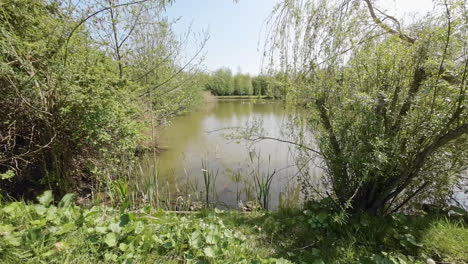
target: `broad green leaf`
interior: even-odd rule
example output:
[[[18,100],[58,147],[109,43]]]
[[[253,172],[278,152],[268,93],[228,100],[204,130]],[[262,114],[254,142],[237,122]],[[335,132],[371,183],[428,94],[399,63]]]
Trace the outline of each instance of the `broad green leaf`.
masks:
[[[167,240],[169,241],[166,241],[163,245],[164,248],[168,249],[172,249],[174,246],[174,245],[171,240]]]
[[[198,231],[196,231],[192,233],[189,239],[189,243],[191,247],[195,248],[199,248],[200,246],[201,241],[200,236],[201,238],[201,233]]]
[[[74,194],[72,193],[68,193],[62,198],[58,205],[58,207],[62,208],[66,208],[72,205],[73,204]]]
[[[104,241],[109,247],[113,247],[117,245],[117,234],[115,233],[108,233],[105,238],[105,241]]]
[[[215,256],[215,252],[212,247],[206,247],[203,252],[204,252],[204,253],[207,257],[214,258]]]
[[[130,219],[128,214],[122,214],[120,217],[120,221],[119,226],[122,227],[126,226],[129,223]]]
[[[144,228],[144,224],[140,221],[138,221],[135,228],[135,234],[139,234],[143,232]]]
[[[50,205],[53,201],[53,196],[51,191],[49,190],[47,191],[46,191],[41,195],[37,198],[40,204],[46,206]]]
[[[96,226],[95,229],[97,233],[99,233],[104,234],[108,232],[108,228],[106,227],[100,226]]]
[[[56,233],[59,235],[68,233],[76,229],[76,226],[74,222],[71,222],[67,223],[61,226],[59,231]]]
[[[6,243],[13,246],[20,246],[21,244],[21,237],[19,237],[15,236],[11,234],[9,235],[4,236],[4,241],[8,242]]]
[[[211,234],[208,234],[206,237],[206,243],[209,244],[216,244],[216,239],[215,235]]]

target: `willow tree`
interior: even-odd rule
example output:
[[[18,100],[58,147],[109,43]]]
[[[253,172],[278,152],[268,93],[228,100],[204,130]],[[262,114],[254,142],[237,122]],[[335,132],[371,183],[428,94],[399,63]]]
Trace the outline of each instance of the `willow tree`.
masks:
[[[327,194],[341,207],[351,212],[364,211],[373,214],[386,214],[399,210],[415,200],[430,200],[445,201],[449,198],[454,186],[462,181],[463,173],[468,164],[467,151],[468,116],[466,95],[468,72],[468,20],[467,1],[435,1],[433,13],[406,25],[378,8],[378,3],[371,0],[299,1],[287,0],[277,6],[269,21],[271,29],[267,37],[267,55],[275,68],[287,73],[295,80],[294,87],[303,91],[307,98],[301,98],[310,113],[310,124],[315,134],[315,153],[323,160],[325,171],[323,182]]]

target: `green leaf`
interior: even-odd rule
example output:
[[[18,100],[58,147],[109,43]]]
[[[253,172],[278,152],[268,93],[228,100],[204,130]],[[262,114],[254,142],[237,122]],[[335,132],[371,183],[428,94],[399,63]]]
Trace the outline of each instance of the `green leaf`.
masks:
[[[5,236],[4,237],[4,241],[8,242],[6,243],[12,246],[20,246],[21,244],[21,238],[13,235],[7,235]]]
[[[135,228],[135,234],[139,234],[143,232],[144,228],[144,224],[140,221],[138,221]]]
[[[96,226],[95,229],[97,233],[99,233],[103,234],[107,233],[108,229],[107,227],[100,226]]]
[[[10,233],[15,230],[14,226],[10,224],[5,224],[7,225],[0,224],[0,234],[6,234]]]
[[[122,227],[126,226],[129,223],[130,219],[128,214],[124,214],[120,216],[120,221],[119,226]]]
[[[215,253],[212,247],[206,247],[203,252],[204,252],[204,254],[208,257],[213,258],[215,257]]]
[[[11,170],[6,171],[5,173],[1,173],[0,175],[0,179],[2,180],[6,180],[11,178],[15,176],[14,172]]]
[[[68,193],[62,198],[58,205],[58,207],[62,208],[66,208],[70,207],[73,203],[74,194],[72,193]]]
[[[51,191],[49,190],[47,191],[46,191],[41,195],[37,197],[38,200],[40,204],[45,205],[43,206],[48,206],[53,200],[53,196]]]
[[[76,229],[76,226],[74,222],[71,222],[67,223],[61,226],[59,231],[56,233],[59,235],[68,233]]]
[[[195,248],[199,248],[201,240],[200,241],[201,233],[198,231],[196,231],[192,233],[189,239],[189,243],[191,247]]]
[[[405,234],[405,237],[408,242],[414,246],[418,247],[422,247],[422,245],[416,242],[416,241],[413,235],[409,234]]]
[[[37,205],[34,205],[34,208],[37,214],[41,216],[42,216],[47,212],[47,208],[44,206],[39,204],[35,204]]]
[[[115,233],[108,233],[106,236],[105,241],[104,241],[109,247],[113,247],[117,245],[117,234]]]
[[[167,240],[169,241],[166,241],[163,245],[164,248],[168,249],[172,249],[174,246],[171,240]]]
[[[206,236],[206,243],[209,244],[216,244],[216,239],[215,235],[211,234],[210,234]]]

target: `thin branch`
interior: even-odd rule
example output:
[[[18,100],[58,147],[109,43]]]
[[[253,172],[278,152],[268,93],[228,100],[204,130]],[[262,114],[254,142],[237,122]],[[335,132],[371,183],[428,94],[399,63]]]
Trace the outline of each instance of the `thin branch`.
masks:
[[[64,66],[66,66],[68,54],[68,45],[71,38],[77,29],[82,25],[88,20],[93,17],[105,11],[115,8],[126,6],[143,3],[151,0],[141,0],[139,1],[138,1],[127,3],[120,4],[106,7],[95,12],[80,21],[71,31],[68,35],[66,40],[65,49],[64,62]]]
[[[206,42],[209,39],[206,39],[204,43],[192,58],[180,69],[175,73],[172,75],[167,79],[161,83],[153,87],[149,88],[149,91],[142,94],[141,96],[145,96],[152,93],[150,90],[155,90],[162,86],[166,84],[174,78],[179,74],[194,61],[203,50],[204,50]],[[167,93],[171,92],[172,90],[168,91],[164,91]]]
[[[410,195],[399,205],[394,209],[393,208],[392,213],[394,213],[396,212],[403,206],[407,203],[415,196],[420,192],[426,187],[429,185],[429,182],[426,182],[421,186],[414,192]]]
[[[441,62],[440,63],[438,72],[435,85],[434,86],[434,91],[432,100],[431,109],[429,116],[432,116],[438,91],[438,85],[440,78],[440,77],[444,70],[444,65],[447,54],[449,43],[450,45],[451,30],[452,32],[451,16],[447,1],[445,0],[444,3],[446,9],[447,25],[447,31],[446,42],[445,44]]]
[[[375,13],[374,8],[370,0],[363,0],[367,5],[370,14],[374,22],[387,32],[391,34],[395,34],[399,36],[399,38],[411,44],[414,44],[416,40],[403,33],[392,28],[380,20]]]
[[[268,140],[272,140],[280,142],[289,144],[294,145],[307,150],[315,153],[319,155],[322,155],[321,152],[304,145],[295,142],[277,138],[270,137],[264,136],[259,136],[251,140],[255,141]]]

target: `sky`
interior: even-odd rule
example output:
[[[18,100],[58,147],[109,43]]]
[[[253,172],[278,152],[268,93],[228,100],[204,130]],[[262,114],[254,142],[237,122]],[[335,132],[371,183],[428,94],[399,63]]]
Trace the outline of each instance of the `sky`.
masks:
[[[170,18],[181,18],[175,27],[176,34],[182,35],[191,24],[194,32],[209,31],[210,37],[206,49],[206,57],[204,64],[207,71],[213,71],[222,67],[229,67],[235,74],[240,69],[242,73],[257,74],[261,72],[262,46],[262,33],[265,29],[264,21],[271,12],[276,3],[281,0],[241,0],[237,3],[232,0],[176,0],[174,4],[166,9]],[[379,0],[377,6],[398,18],[403,18],[407,21],[416,15],[421,15],[431,11],[433,6],[432,0]]]

